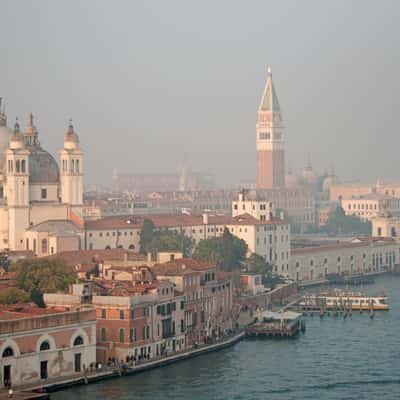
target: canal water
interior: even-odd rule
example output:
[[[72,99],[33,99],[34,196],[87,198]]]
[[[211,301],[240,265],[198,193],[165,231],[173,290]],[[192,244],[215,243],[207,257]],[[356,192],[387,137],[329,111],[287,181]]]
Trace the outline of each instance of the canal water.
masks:
[[[382,287],[389,298],[390,311],[375,314],[375,318],[370,319],[367,313],[354,313],[350,318],[336,317],[306,317],[307,331],[297,339],[266,340],[244,340],[231,348],[133,376],[120,378],[91,385],[78,387],[50,395],[53,400],[99,400],[103,399],[128,400],[154,400],[158,399],[189,400],[217,400],[234,399],[238,400],[311,399],[400,399],[400,276],[383,276],[378,278],[375,284],[364,288],[370,294],[380,294]]]

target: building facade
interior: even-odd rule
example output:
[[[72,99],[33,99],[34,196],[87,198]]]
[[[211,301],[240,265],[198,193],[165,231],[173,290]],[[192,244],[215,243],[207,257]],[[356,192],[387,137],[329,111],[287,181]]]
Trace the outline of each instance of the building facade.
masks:
[[[22,305],[4,306],[0,308],[0,365],[2,385],[16,387],[20,385],[39,385],[48,379],[65,377],[69,378],[84,374],[84,370],[96,361],[96,318],[94,309],[83,309],[79,311],[61,311],[38,308],[28,304]]]
[[[331,275],[341,275],[348,276],[350,275],[391,270],[399,263],[400,257],[400,247],[398,243],[391,239],[386,240],[370,238],[355,239],[350,242],[346,242],[294,249],[292,250],[289,274],[290,278],[296,281],[306,282],[321,281],[325,280]]]
[[[363,220],[370,220],[384,214],[400,214],[400,198],[390,196],[376,193],[372,193],[366,195],[348,198],[342,198],[341,203],[342,207],[346,215],[353,215],[358,217]]]

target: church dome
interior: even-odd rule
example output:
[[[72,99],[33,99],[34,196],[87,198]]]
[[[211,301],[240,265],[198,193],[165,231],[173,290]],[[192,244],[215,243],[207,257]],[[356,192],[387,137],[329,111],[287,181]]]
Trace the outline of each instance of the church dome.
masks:
[[[35,184],[35,183],[48,184],[59,184],[59,168],[57,163],[51,154],[44,150],[40,148],[33,148],[29,156],[29,171],[30,175],[29,182]]]

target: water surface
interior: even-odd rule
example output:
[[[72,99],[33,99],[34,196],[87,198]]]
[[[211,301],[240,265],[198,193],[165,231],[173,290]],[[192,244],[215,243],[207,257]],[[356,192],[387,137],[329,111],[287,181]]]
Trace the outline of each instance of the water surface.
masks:
[[[54,400],[98,400],[102,399],[119,400],[143,400],[166,399],[182,400],[229,399],[241,400],[308,399],[400,399],[400,276],[385,276],[377,279],[376,284],[366,288],[370,294],[379,294],[383,286],[389,298],[390,311],[377,313],[372,321],[366,314],[353,313],[352,318],[334,317],[307,317],[307,332],[297,339],[267,340],[245,340],[228,349],[129,377],[125,377],[55,393],[50,396]]]

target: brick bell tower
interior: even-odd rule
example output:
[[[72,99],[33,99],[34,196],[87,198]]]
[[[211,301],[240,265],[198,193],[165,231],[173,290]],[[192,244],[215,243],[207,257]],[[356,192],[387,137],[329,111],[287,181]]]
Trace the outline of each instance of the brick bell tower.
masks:
[[[271,189],[284,188],[285,184],[285,180],[284,127],[280,107],[273,83],[272,78],[272,72],[270,67],[268,67],[268,75],[258,111],[258,119],[256,127],[257,168],[256,175],[256,189]]]

